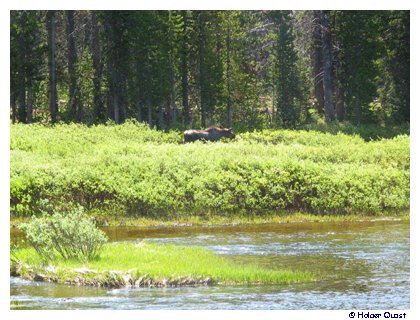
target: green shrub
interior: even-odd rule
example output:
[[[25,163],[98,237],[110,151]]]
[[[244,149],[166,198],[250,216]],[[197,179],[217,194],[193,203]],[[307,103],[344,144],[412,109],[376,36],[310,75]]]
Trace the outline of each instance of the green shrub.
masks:
[[[33,217],[31,221],[23,224],[20,227],[24,232],[27,238],[34,248],[44,261],[49,261],[54,260],[58,254],[65,259],[72,259],[80,261],[87,261],[96,257],[107,241],[107,237],[101,230],[97,229],[93,221],[83,213],[83,210],[79,208],[65,214],[61,213],[55,213],[51,215],[46,214],[40,218]]]
[[[179,144],[182,139],[180,132],[164,133],[151,129],[147,126],[130,121],[122,125],[100,125],[89,127],[74,124],[50,126],[15,124],[11,126],[10,198],[11,214],[17,216],[26,216],[46,210],[46,204],[55,210],[65,211],[74,206],[82,206],[89,212],[99,213],[103,216],[133,216],[166,217],[205,213],[224,215],[272,212],[299,211],[328,214],[397,212],[409,208],[410,190],[410,136],[399,135],[391,139],[382,139],[367,141],[356,135],[323,133],[314,131],[266,130],[238,134],[235,140],[228,142]]]

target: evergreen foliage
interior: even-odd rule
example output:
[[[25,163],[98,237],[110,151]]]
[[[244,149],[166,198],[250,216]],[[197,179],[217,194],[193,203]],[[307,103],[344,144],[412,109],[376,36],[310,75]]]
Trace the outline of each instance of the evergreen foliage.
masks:
[[[10,29],[11,79],[10,101],[12,122],[79,122],[87,124],[105,123],[108,119],[120,124],[131,117],[163,130],[178,128],[203,127],[215,124],[244,129],[296,127],[314,120],[314,113],[325,115],[327,122],[335,118],[357,124],[366,123],[395,125],[409,122],[410,12],[406,11],[213,11],[170,10],[166,11],[11,11]]]

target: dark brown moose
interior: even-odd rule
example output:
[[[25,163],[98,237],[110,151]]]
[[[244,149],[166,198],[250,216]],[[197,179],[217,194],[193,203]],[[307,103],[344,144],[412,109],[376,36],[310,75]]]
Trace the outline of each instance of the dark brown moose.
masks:
[[[226,129],[213,126],[204,130],[188,130],[184,131],[184,143],[189,142],[193,142],[197,140],[206,141],[217,141],[224,137],[231,139],[235,139],[235,134],[233,133],[231,128],[227,129]]]

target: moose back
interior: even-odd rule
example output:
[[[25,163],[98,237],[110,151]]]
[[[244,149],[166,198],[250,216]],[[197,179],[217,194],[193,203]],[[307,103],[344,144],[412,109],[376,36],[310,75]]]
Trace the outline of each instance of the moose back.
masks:
[[[212,126],[212,127],[208,128],[204,130],[188,130],[184,131],[184,142],[193,142],[197,140],[206,141],[217,141],[224,137],[227,138],[231,139],[235,138],[235,134],[232,132],[232,128],[227,129]]]

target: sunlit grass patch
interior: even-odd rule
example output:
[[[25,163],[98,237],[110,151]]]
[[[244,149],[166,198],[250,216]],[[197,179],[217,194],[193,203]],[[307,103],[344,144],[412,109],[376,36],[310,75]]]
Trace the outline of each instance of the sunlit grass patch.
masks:
[[[15,267],[13,271],[18,275],[29,278],[35,278],[37,274],[44,279],[51,281],[72,283],[78,277],[81,284],[93,284],[97,285],[102,281],[104,286],[124,286],[129,285],[136,286],[140,280],[150,286],[175,285],[224,284],[254,284],[289,283],[313,281],[315,276],[305,272],[269,270],[253,265],[239,265],[233,262],[226,257],[218,256],[210,250],[204,248],[169,245],[163,245],[142,242],[138,243],[113,243],[106,246],[97,259],[84,263],[71,260],[58,259],[51,263],[48,267],[42,266],[42,262],[37,256],[34,250],[29,248],[17,250],[14,254]],[[109,279],[113,277],[114,284],[109,285]]]

